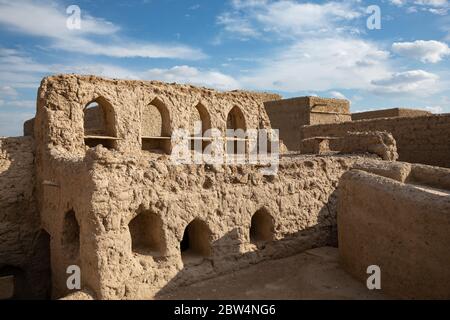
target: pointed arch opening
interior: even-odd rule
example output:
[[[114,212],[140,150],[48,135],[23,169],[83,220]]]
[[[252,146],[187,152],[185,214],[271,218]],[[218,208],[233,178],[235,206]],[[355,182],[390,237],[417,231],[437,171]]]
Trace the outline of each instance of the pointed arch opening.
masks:
[[[142,255],[157,257],[163,256],[165,252],[165,240],[163,228],[163,223],[161,217],[150,211],[145,211],[140,213],[130,221],[129,228],[132,244],[132,252]]]
[[[227,116],[226,127],[227,130],[226,135],[226,153],[230,155],[232,154],[239,155],[245,154],[247,149],[247,142],[246,135],[245,131],[247,130],[245,117],[243,113],[239,107],[235,106],[230,110]]]
[[[180,243],[180,247],[182,258],[184,262],[189,262],[193,259],[199,258],[203,258],[207,257],[211,255],[211,232],[207,224],[203,221],[199,219],[195,219],[187,225],[184,231],[183,238]]]
[[[162,152],[169,154],[171,150],[171,135],[170,114],[168,108],[162,101],[157,98],[155,98],[151,103],[145,106],[142,111],[141,126],[141,138],[142,150],[158,153]]]
[[[267,210],[264,208],[259,210],[253,215],[251,219],[250,233],[250,239],[251,243],[255,244],[259,244],[267,242],[272,241],[274,236],[274,222],[273,218]]]
[[[116,118],[113,106],[103,97],[98,97],[86,105],[83,111],[84,113],[84,135],[85,145],[91,147],[95,147],[98,145],[102,145],[106,148],[112,149],[116,147],[117,138],[116,125]]]
[[[211,128],[211,120],[209,112],[206,108],[202,103],[198,103],[193,109],[190,116],[190,121],[189,126],[191,143],[190,146],[192,151],[196,151],[201,152],[211,142],[211,138],[205,135]]]
[[[78,222],[74,211],[70,209],[65,215],[63,226],[62,237],[61,236],[62,246],[66,257],[72,261],[76,261],[79,257],[80,251],[80,227]]]

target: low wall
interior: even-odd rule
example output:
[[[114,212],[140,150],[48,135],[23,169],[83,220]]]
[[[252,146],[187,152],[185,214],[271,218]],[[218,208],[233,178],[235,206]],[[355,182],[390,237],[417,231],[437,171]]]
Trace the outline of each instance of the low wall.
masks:
[[[340,258],[344,269],[365,283],[369,276],[366,272],[369,265],[378,265],[381,270],[381,290],[393,297],[413,299],[450,299],[450,252],[448,248],[450,241],[450,189],[439,189],[446,186],[450,187],[449,181],[450,170],[405,164],[401,169],[398,162],[391,170],[405,173],[398,176],[406,179],[407,184],[395,180],[359,170],[352,170],[344,174],[340,180],[338,198],[338,231]],[[380,174],[387,176],[396,176],[388,172],[388,168],[381,168]]]
[[[396,118],[388,118],[347,122],[336,124],[329,124],[305,126],[300,128],[302,139],[320,136],[343,136],[350,131],[360,132],[369,131],[387,131],[391,133],[396,141],[400,161],[415,163],[419,163],[443,167],[450,167],[450,114],[404,118],[400,117]]]
[[[433,113],[423,110],[414,109],[400,108],[392,108],[390,109],[376,110],[364,112],[357,113],[353,113],[351,116],[353,121],[367,119],[387,118],[396,117],[406,117],[427,116],[431,116]]]

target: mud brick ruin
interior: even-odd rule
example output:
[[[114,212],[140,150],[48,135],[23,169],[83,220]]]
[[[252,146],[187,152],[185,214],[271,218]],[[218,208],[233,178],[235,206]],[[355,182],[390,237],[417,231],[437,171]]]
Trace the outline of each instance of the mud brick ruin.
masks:
[[[24,137],[0,138],[0,298],[151,299],[176,288],[235,271],[266,260],[286,257],[313,248],[328,246],[339,247],[341,263],[346,271],[365,283],[367,265],[377,264],[383,271],[383,291],[390,296],[406,298],[450,298],[450,125],[450,114],[435,115],[402,110],[351,115],[348,101],[310,97],[282,100],[278,95],[240,91],[223,92],[186,85],[104,79],[92,76],[59,75],[43,79],[38,92],[36,117],[24,124]],[[260,165],[173,164],[170,157],[174,129],[183,128],[192,132],[194,121],[200,121],[203,129],[278,129],[283,143],[277,175],[264,175]],[[78,264],[81,271],[81,290],[74,292],[67,288],[67,267]],[[203,146],[211,141],[200,136]]]

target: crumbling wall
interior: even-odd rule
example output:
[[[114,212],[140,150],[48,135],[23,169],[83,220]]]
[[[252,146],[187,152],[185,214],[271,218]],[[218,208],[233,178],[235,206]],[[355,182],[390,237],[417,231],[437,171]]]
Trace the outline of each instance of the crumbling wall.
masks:
[[[362,153],[370,153],[378,155],[381,159],[389,161],[394,161],[398,159],[398,155],[395,141],[391,134],[387,132],[371,131],[367,132],[347,132],[343,137],[316,137],[303,139],[301,143],[301,149],[303,154],[328,154],[338,152],[343,154]]]
[[[381,289],[387,294],[394,297],[414,299],[450,299],[450,254],[448,247],[450,240],[450,169],[396,163],[388,166],[385,162],[380,169],[376,169],[372,166],[360,166],[359,169],[367,171],[353,170],[345,173],[339,183],[338,227],[340,259],[343,266],[348,272],[364,282],[368,279],[367,268],[372,265],[380,266],[381,273]]]
[[[327,136],[336,137],[343,136],[348,132],[383,131],[391,132],[396,142],[400,161],[425,164],[443,167],[450,167],[450,114],[429,116],[383,119],[365,120],[332,124],[305,126],[301,127],[299,130],[303,139],[319,136]]]
[[[211,127],[225,132],[229,111],[237,110],[240,117],[239,126],[245,129],[271,128],[263,105],[264,101],[276,99],[274,95],[238,91],[223,92],[183,85],[171,85],[158,82],[125,81],[68,75],[43,79],[38,96],[38,112],[35,120],[37,188],[42,224],[52,237],[51,245],[54,298],[72,293],[66,286],[67,266],[80,265],[82,289],[101,299],[150,298],[159,292],[238,269],[263,260],[290,255],[313,247],[336,244],[336,190],[338,178],[360,157],[341,156],[327,159],[288,156],[282,162],[277,176],[264,176],[257,165],[175,165],[165,153],[143,150],[142,128],[147,129],[142,109],[151,104],[162,110],[164,136],[177,128],[189,129],[195,108],[199,114],[209,114]],[[100,97],[112,118],[113,142],[90,147],[84,142],[83,113],[85,106]],[[252,217],[258,211],[261,215],[257,220],[265,239],[251,239],[251,232],[259,234],[252,225]]]
[[[141,199],[151,195],[153,200],[158,183],[151,180],[152,174],[143,170],[150,164],[158,168],[158,163],[170,161],[163,153],[144,149],[145,141],[143,135],[148,128],[148,117],[143,116],[143,109],[150,105],[155,105],[163,117],[162,126],[164,138],[171,135],[172,131],[179,128],[189,129],[193,112],[201,103],[203,113],[209,116],[209,126],[225,132],[227,116],[230,110],[238,108],[244,117],[245,129],[268,128],[269,124],[263,105],[263,101],[277,99],[277,95],[237,91],[223,92],[186,85],[167,84],[159,82],[109,80],[95,77],[67,75],[44,78],[38,93],[38,106],[34,129],[36,140],[36,176],[37,196],[43,226],[51,236],[52,269],[53,275],[53,297],[57,298],[70,293],[66,285],[67,267],[78,264],[82,271],[82,285],[84,289],[93,291],[98,298],[125,297],[123,282],[131,276],[122,273],[131,267],[127,262],[109,266],[105,263],[115,247],[121,248],[125,240],[130,245],[130,236],[124,238],[125,224],[120,220],[130,218],[129,211],[131,207],[136,215],[142,204]],[[93,139],[85,134],[85,107],[95,101],[107,110],[107,125],[104,136]],[[145,287],[154,289],[158,280],[145,278]],[[184,210],[175,210],[174,216],[178,219],[184,215]],[[175,192],[172,186],[163,193],[168,194]],[[131,188],[136,194],[131,198],[127,198]],[[125,259],[129,251],[117,253]],[[119,240],[110,235],[118,233],[122,236]],[[164,206],[171,207],[171,202],[167,201]],[[151,277],[155,274],[149,271],[146,276]],[[180,178],[172,174],[172,181]],[[181,208],[185,205],[181,202],[176,205]],[[107,194],[102,192],[109,187]],[[162,151],[171,151],[164,147]]]
[[[433,113],[423,110],[412,109],[402,108],[392,108],[390,109],[376,110],[364,112],[356,113],[352,113],[351,117],[353,121],[368,119],[388,118],[397,117],[406,117],[427,116],[431,116]]]
[[[331,140],[331,150],[335,150],[345,154],[364,152],[372,153],[381,157],[381,159],[389,161],[394,161],[398,159],[398,155],[397,151],[396,142],[391,134],[387,132],[373,131],[367,132],[349,132],[344,136],[338,139]]]
[[[280,130],[280,137],[283,141],[289,150],[299,150],[301,139],[299,128],[304,125],[320,124],[327,123],[336,123],[351,120],[349,104],[349,100],[323,98],[317,97],[300,97],[273,101],[268,101],[264,103],[272,128]]]
[[[175,165],[163,158],[156,161],[140,161],[135,157],[119,158],[109,156],[106,149],[96,152],[94,184],[96,184],[91,206],[97,210],[83,219],[93,226],[87,231],[97,244],[95,265],[99,266],[99,287],[95,288],[98,296],[105,299],[126,299],[147,298],[183,285],[220,275],[264,260],[285,257],[310,248],[336,244],[336,188],[339,177],[360,158],[347,156],[326,158],[304,157],[282,160],[278,176],[265,176],[254,166]],[[159,234],[158,248],[149,245],[149,250],[133,250],[133,232],[139,232],[139,228],[131,227],[132,221],[145,212],[150,212],[161,221],[147,228],[153,234]],[[203,249],[193,257],[183,256],[183,239],[186,228],[192,221],[201,221],[207,228],[201,239]],[[272,230],[271,240],[255,242],[251,240],[252,216],[262,210],[269,215],[273,225],[266,226],[264,230]],[[81,251],[87,251],[82,244]],[[162,230],[155,228],[162,225]]]
[[[215,90],[187,85],[167,84],[155,81],[143,81],[111,80],[92,76],[60,75],[46,78],[42,81],[38,95],[38,106],[35,124],[36,141],[41,145],[52,145],[56,149],[70,153],[74,156],[83,157],[87,148],[84,139],[84,111],[86,106],[95,101],[108,105],[108,112],[112,113],[113,122],[109,131],[114,132],[116,140],[111,144],[112,148],[120,152],[138,152],[141,148],[141,124],[143,109],[151,105],[158,105],[166,117],[165,134],[170,136],[174,129],[184,129],[189,130],[190,118],[193,110],[200,102],[210,114],[211,128],[216,128],[222,131],[226,130],[226,121],[229,111],[235,107],[239,108],[245,116],[246,129],[267,128],[271,126],[264,110],[263,101],[278,99],[279,95],[263,93],[255,93],[242,91],[220,92]]]
[[[40,229],[40,217],[36,206],[34,190],[35,177],[34,164],[34,140],[30,137],[23,137],[19,138],[0,138],[0,277],[14,275],[14,298],[48,298],[50,281],[49,239],[44,231]]]

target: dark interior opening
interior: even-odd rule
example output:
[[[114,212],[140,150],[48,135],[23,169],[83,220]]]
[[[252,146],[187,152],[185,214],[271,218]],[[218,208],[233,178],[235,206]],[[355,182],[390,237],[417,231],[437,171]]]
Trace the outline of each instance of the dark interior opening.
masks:
[[[256,212],[252,217],[251,221],[250,234],[250,242],[255,243],[265,242],[273,240],[274,229],[274,225],[272,216],[265,209],[261,209]]]
[[[183,259],[190,257],[206,257],[210,256],[211,252],[211,247],[210,240],[211,232],[205,222],[198,219],[195,219],[187,226],[184,232],[182,241],[180,243],[180,248],[182,255]]]
[[[132,248],[133,252],[144,255],[159,256],[163,255],[165,250],[165,243],[163,231],[163,224],[160,217],[152,212],[147,211],[139,214],[128,224],[132,242]]]

